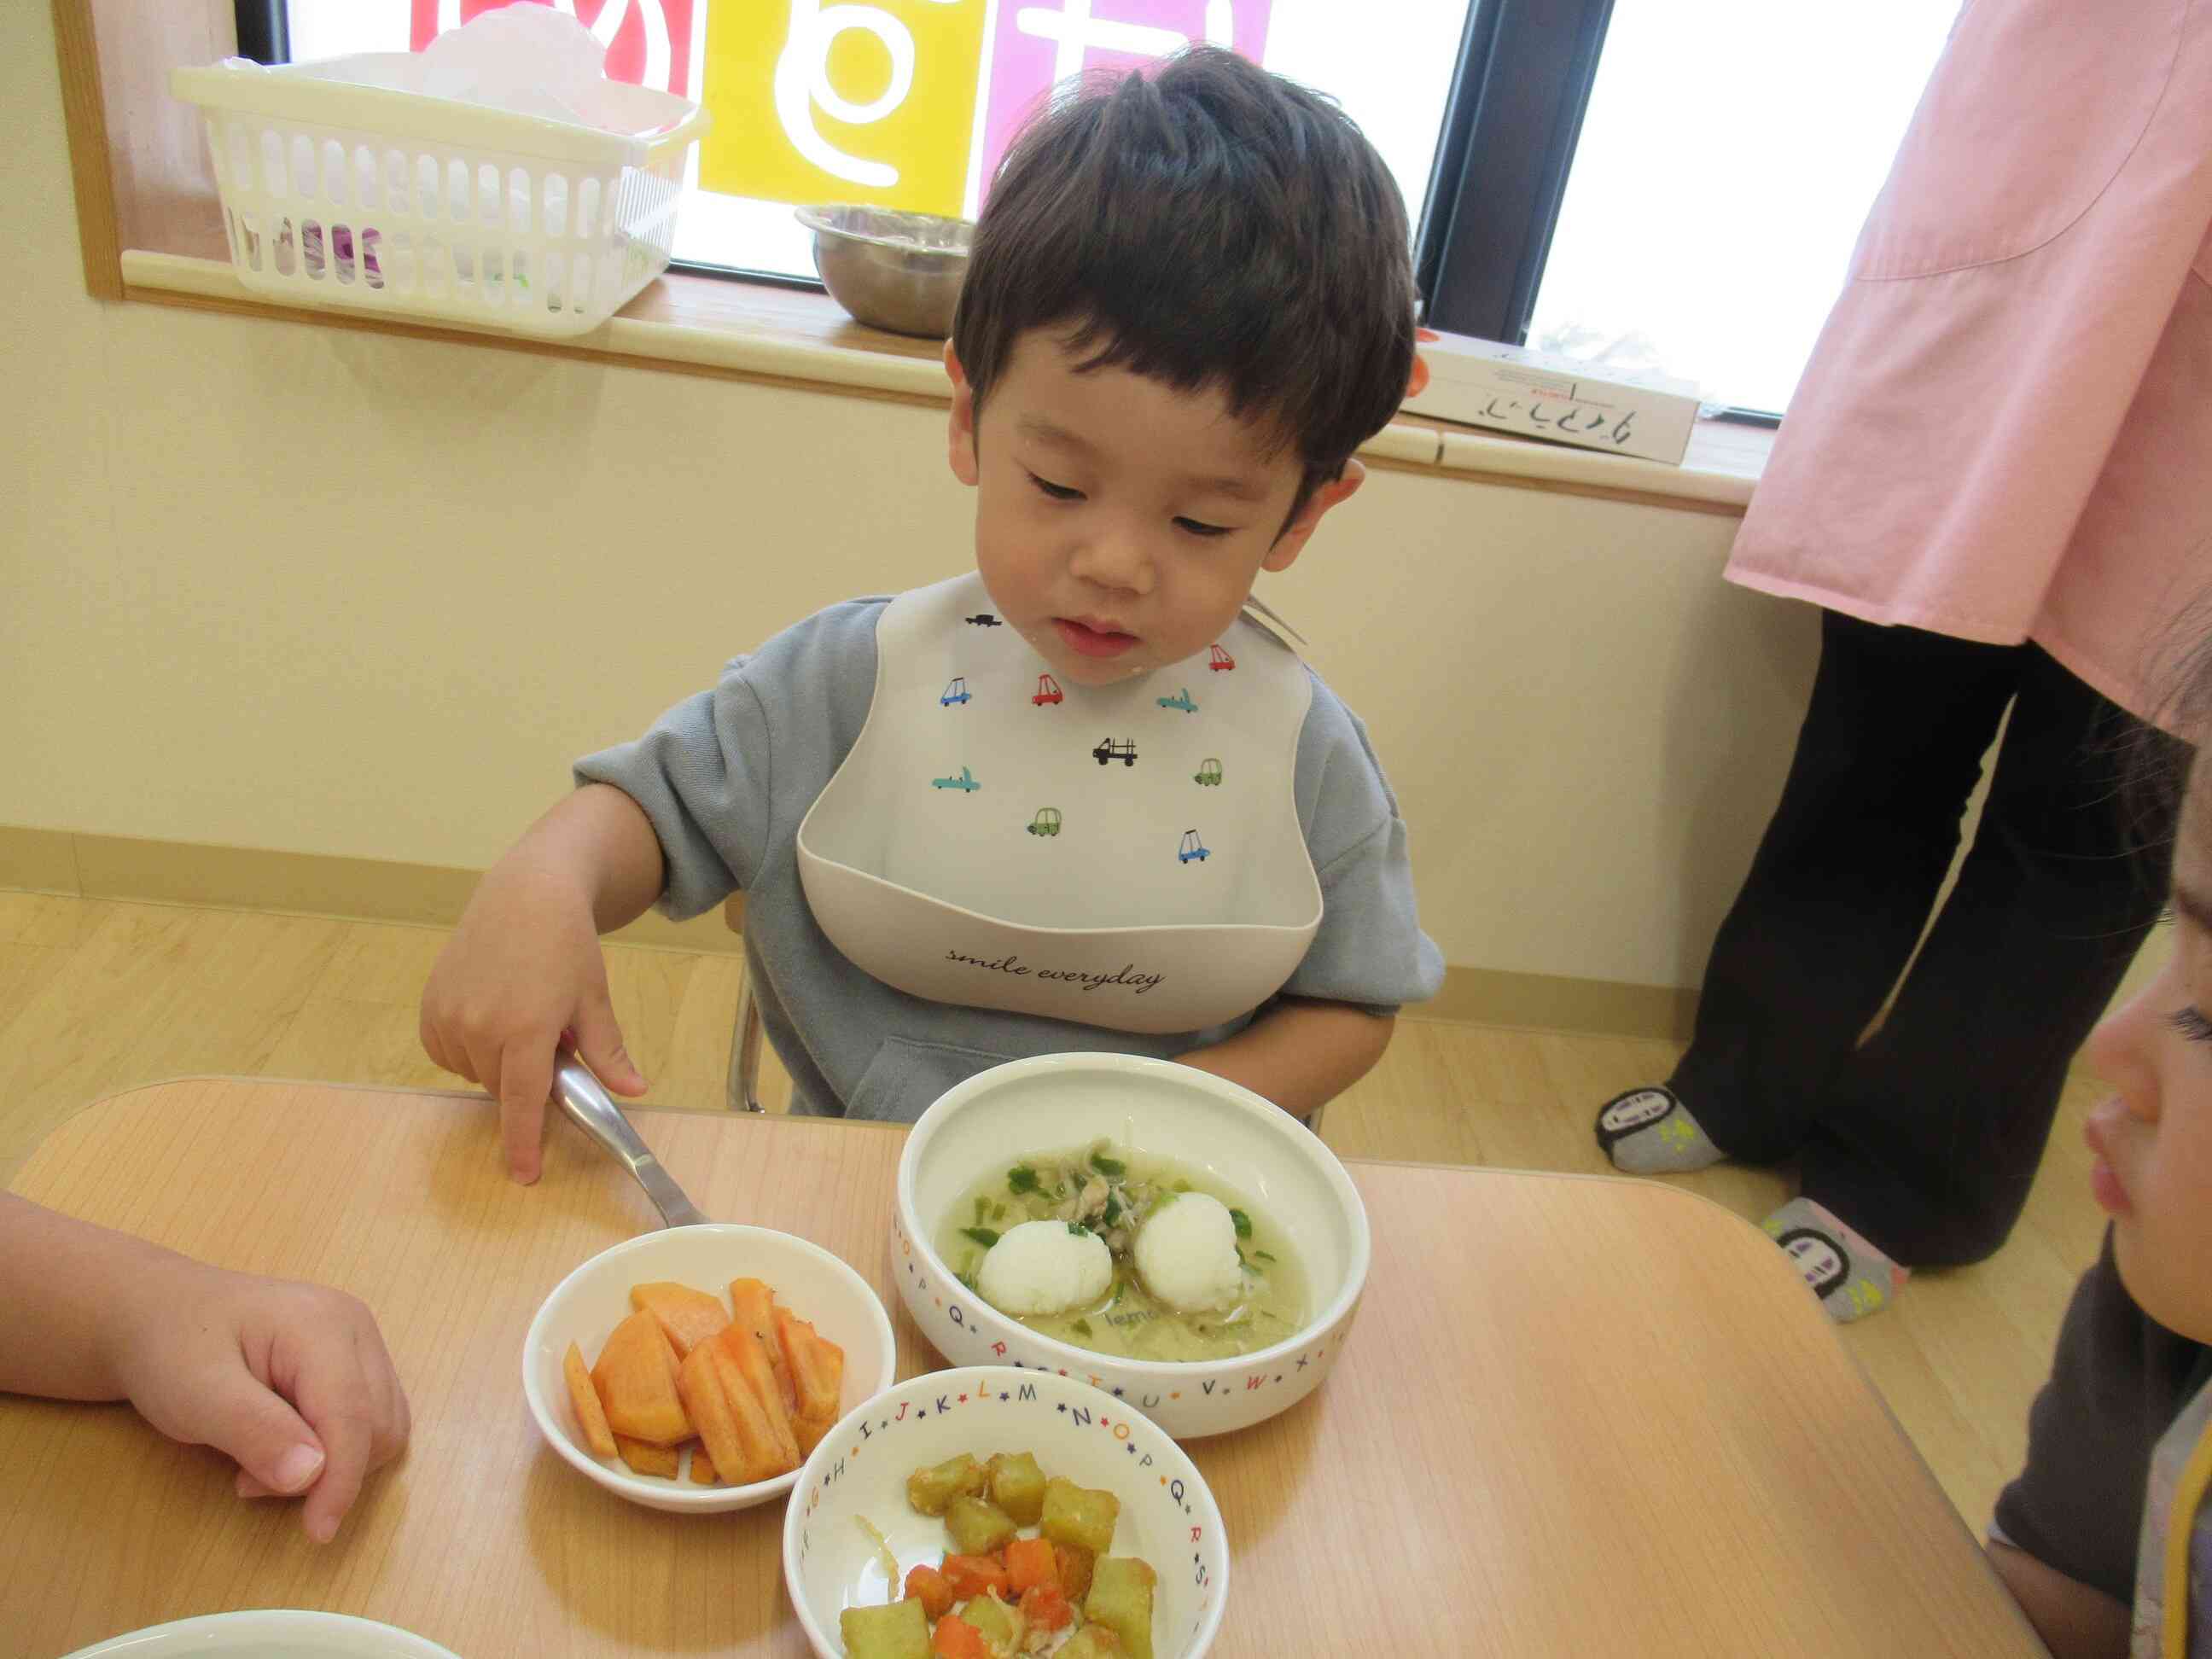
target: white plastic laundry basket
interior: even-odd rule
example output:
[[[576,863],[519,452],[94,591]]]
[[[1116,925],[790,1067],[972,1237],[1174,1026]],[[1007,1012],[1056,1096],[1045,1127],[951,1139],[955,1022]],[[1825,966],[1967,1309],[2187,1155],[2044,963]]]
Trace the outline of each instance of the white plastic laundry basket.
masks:
[[[598,93],[609,130],[425,94],[421,56],[377,52],[270,68],[241,60],[172,70],[172,91],[203,111],[234,268],[248,289],[292,303],[476,324],[541,336],[571,336],[597,326],[667,267],[688,150],[710,124],[705,110],[674,94],[608,81]]]

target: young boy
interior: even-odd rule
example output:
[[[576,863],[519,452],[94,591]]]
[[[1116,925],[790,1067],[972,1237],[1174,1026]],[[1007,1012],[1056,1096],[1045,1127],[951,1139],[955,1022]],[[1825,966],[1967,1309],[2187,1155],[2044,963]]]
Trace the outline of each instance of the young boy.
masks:
[[[1416,369],[1409,237],[1403,204],[1379,156],[1335,106],[1223,51],[1200,48],[1057,103],[1008,154],[979,225],[946,364],[952,380],[951,470],[978,493],[975,574],[905,595],[839,605],[778,635],[636,741],[580,762],[577,790],[532,829],[483,881],[426,987],[421,1030],[429,1056],[497,1096],[511,1172],[534,1180],[553,1054],[564,1028],[611,1088],[644,1090],[612,1020],[596,937],[655,903],[681,918],[744,890],[747,963],[766,1030],[794,1079],[793,1109],[910,1121],[952,1083],[1007,1058],[1100,1048],[1180,1060],[1240,1082],[1304,1118],[1380,1058],[1398,1005],[1434,994],[1442,961],[1416,922],[1403,823],[1359,721],[1272,635],[1240,616],[1260,571],[1283,571],[1364,476],[1353,451],[1394,415]],[[841,810],[807,816],[834,782]]]
[[[2157,979],[2099,1027],[2086,1051],[2093,1066],[2116,1091],[2087,1120],[2094,1195],[2112,1218],[2100,1259],[2080,1283],[2061,1332],[2052,1375],[2033,1407],[2027,1469],[1999,1498],[1989,1546],[1995,1564],[2054,1655],[2212,1659],[2212,768],[2194,768],[2176,837],[2171,890],[2176,948]],[[2176,728],[2200,738],[2212,728],[2212,651],[2206,652],[2194,700]]]

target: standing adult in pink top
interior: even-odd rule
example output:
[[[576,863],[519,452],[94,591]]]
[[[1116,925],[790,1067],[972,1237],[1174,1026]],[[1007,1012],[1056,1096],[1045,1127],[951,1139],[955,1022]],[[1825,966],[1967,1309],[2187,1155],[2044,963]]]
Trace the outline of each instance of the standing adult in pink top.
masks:
[[[1824,607],[1821,662],[1781,802],[1710,958],[1692,1042],[1668,1084],[1619,1096],[1599,1114],[1598,1137],[1619,1167],[1640,1173],[1799,1158],[1802,1194],[1766,1222],[1838,1319],[1883,1306],[1911,1267],[1972,1263],[2002,1244],[2027,1197],[2068,1066],[2161,908],[2157,866],[2171,819],[2136,811],[2120,784],[2133,738],[2154,742],[2145,687],[2162,627],[2212,583],[2212,0],[1969,0],[1907,131],[1734,546],[1730,580]],[[1927,926],[1984,754],[2010,709],[1975,842],[1880,1031],[1858,1043]]]

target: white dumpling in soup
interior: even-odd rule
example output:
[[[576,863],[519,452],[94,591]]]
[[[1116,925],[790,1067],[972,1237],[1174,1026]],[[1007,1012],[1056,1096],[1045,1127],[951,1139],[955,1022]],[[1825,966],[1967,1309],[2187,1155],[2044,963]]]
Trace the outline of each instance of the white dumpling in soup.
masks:
[[[1228,1309],[1244,1296],[1245,1285],[1234,1218],[1227,1206],[1207,1194],[1193,1191],[1176,1194],[1154,1209],[1137,1232],[1133,1248],[1134,1263],[1147,1291],[1162,1303],[1185,1313]]]
[[[1095,1303],[1106,1292],[1114,1274],[1112,1259],[1105,1242],[1092,1231],[1058,1220],[1031,1220],[1007,1230],[984,1255],[976,1283],[980,1295],[1000,1311],[1018,1316],[1057,1314]]]

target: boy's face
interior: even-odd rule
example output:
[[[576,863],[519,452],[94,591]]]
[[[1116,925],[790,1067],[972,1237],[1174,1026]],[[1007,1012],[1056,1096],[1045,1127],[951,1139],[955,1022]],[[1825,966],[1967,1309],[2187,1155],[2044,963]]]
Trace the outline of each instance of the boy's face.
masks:
[[[2114,1218],[2116,1261],[2123,1279],[2139,1306],[2166,1328],[2201,1342],[2212,1342],[2212,768],[2198,767],[2178,830],[2172,893],[2176,932],[2171,960],[2149,987],[2100,1024],[2086,1049],[2088,1060],[2118,1092],[2091,1112],[2085,1135],[2098,1160],[2092,1175],[2093,1192]]]
[[[949,343],[945,357],[954,382],[949,453],[954,474],[978,489],[976,564],[996,608],[1066,684],[1107,685],[1201,653],[1228,629],[1261,570],[1279,571],[1291,564],[1324,512],[1357,489],[1364,472],[1355,460],[1286,520],[1303,476],[1297,455],[1285,448],[1272,454],[1261,433],[1232,419],[1218,392],[1187,393],[1116,368],[1079,374],[1059,331],[1038,330],[1022,336],[978,418],[971,388]]]

